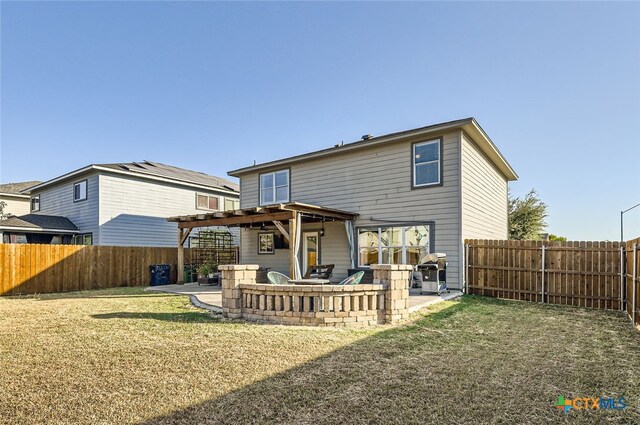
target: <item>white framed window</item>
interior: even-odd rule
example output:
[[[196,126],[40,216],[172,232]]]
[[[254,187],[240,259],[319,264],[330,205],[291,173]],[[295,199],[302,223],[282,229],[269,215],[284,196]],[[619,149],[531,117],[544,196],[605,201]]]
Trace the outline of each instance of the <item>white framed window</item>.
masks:
[[[31,212],[35,212],[40,211],[40,195],[36,195],[36,196],[31,197],[30,201],[31,205]]]
[[[360,228],[357,230],[358,236],[358,266],[368,266],[372,264],[410,264],[414,265],[422,263],[422,258],[429,253],[431,248],[432,224],[377,227]]]
[[[422,187],[438,185],[442,184],[441,177],[441,139],[426,141],[412,144],[413,179],[412,183],[413,187]]]
[[[74,202],[76,202],[83,201],[87,199],[87,180],[82,180],[82,181],[74,183],[73,188],[73,198]]]
[[[219,196],[196,193],[196,209],[201,210],[209,210],[218,211],[220,204],[220,200]]]
[[[226,211],[235,210],[239,209],[239,200],[231,198],[225,198],[224,202],[225,210]]]
[[[268,173],[260,174],[260,204],[265,205],[275,203],[289,202],[290,185],[289,182],[289,169]]]

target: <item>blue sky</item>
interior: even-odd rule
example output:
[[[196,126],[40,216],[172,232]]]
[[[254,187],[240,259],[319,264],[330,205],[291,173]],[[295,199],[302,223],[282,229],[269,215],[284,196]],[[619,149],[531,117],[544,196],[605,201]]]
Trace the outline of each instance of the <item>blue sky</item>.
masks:
[[[619,211],[640,202],[639,176],[640,140],[640,3],[349,3],[1,2],[0,181],[45,180],[92,163],[152,160],[223,176],[228,170],[356,140],[366,133],[378,135],[474,115],[521,177],[511,185],[512,194],[521,195],[534,186],[549,207],[549,231],[577,240],[619,240]],[[624,215],[626,236],[640,236],[640,207]]]

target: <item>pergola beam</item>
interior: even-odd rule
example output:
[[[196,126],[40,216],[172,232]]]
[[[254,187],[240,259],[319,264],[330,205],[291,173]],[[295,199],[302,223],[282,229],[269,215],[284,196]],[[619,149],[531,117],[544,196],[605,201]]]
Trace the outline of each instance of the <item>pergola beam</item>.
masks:
[[[287,241],[290,241],[290,237],[289,234],[280,221],[274,220],[273,223],[278,229],[282,234]]]
[[[283,204],[277,204],[234,210],[196,214],[192,215],[168,217],[167,221],[180,223],[180,227],[185,228],[202,227],[216,225],[234,225],[249,224],[264,221],[272,221],[276,220],[288,221],[291,214],[300,213],[308,217],[345,221],[348,220],[354,220],[358,214],[340,210],[295,202]],[[279,218],[274,218],[270,215],[283,213]],[[192,225],[186,225],[183,223],[195,223]],[[252,218],[245,220],[248,217]]]
[[[293,214],[288,211],[281,211],[276,213],[269,213],[240,216],[227,216],[194,221],[182,221],[178,222],[178,227],[183,229],[200,227],[237,225],[258,223],[272,221],[280,221],[289,220]]]
[[[340,220],[353,220],[355,217],[355,215],[346,213],[331,211],[324,211],[321,209],[312,208],[304,206],[297,206],[292,207],[288,207],[284,206],[283,209],[290,211],[297,212],[319,216],[321,217],[332,218]]]

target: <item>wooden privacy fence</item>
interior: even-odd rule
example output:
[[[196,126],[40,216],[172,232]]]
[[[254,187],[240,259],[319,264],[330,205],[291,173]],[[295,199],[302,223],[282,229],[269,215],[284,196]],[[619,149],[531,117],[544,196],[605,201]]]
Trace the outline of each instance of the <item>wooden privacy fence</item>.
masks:
[[[638,290],[638,252],[632,248],[640,243],[640,239],[623,244],[616,242],[528,241],[502,240],[465,240],[465,288],[468,293],[503,298],[564,305],[571,305],[602,309],[626,310],[635,323],[639,321],[638,308],[640,294]]]
[[[10,295],[60,292],[129,286],[147,286],[150,282],[149,266],[156,264],[171,264],[170,282],[176,283],[177,247],[135,247],[101,246],[51,245],[29,244],[0,244],[0,295]],[[189,259],[189,249],[185,249],[185,257]]]
[[[638,254],[640,242],[640,238],[626,242],[626,269],[625,273],[626,283],[626,310],[628,315],[632,318],[634,325],[640,322],[640,259]]]

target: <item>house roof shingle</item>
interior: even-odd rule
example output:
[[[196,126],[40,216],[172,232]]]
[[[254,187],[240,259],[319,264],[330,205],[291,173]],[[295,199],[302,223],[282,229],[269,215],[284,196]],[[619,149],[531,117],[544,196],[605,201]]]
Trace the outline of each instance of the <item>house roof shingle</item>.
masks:
[[[64,181],[78,175],[93,171],[112,171],[115,173],[122,173],[152,180],[164,179],[173,181],[179,184],[210,188],[230,192],[239,192],[239,185],[228,179],[210,175],[204,173],[164,164],[145,160],[141,162],[96,164],[92,164],[77,170],[59,176],[33,187],[34,190],[38,190],[44,187]]]
[[[27,181],[25,182],[18,182],[12,183],[0,184],[0,193],[20,195],[25,193],[20,193],[24,190],[41,183],[41,181]]]
[[[67,218],[62,216],[57,216],[34,214],[29,214],[21,216],[11,216],[8,218],[0,221],[0,228],[8,227],[19,228],[25,228],[25,230],[45,230],[49,229],[54,230],[62,230],[76,232],[79,230],[77,226]]]
[[[239,191],[239,185],[227,179],[169,165],[145,160],[141,162],[100,164],[95,165],[120,171],[125,171],[138,174],[162,177],[185,182],[189,182],[207,186],[216,187],[227,190]]]

